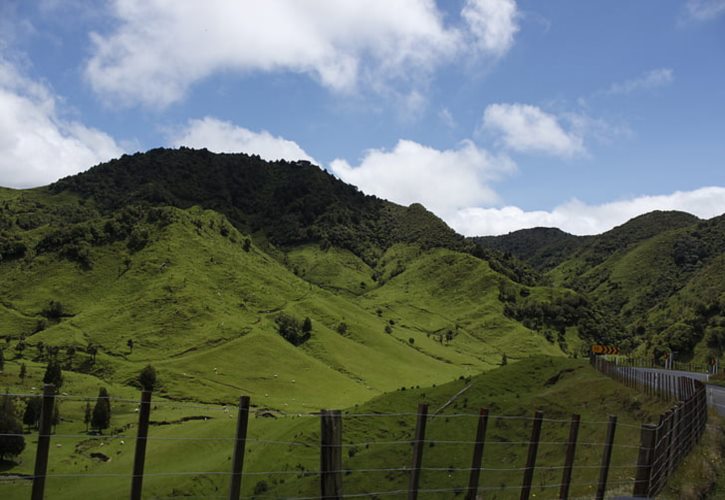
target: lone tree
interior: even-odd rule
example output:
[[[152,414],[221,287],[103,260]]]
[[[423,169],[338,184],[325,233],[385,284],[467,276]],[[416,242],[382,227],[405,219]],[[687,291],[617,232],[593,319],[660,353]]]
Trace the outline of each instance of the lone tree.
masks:
[[[110,424],[111,414],[111,409],[109,396],[105,387],[101,387],[91,416],[91,427],[97,430],[101,435],[103,430],[108,428]]]
[[[44,384],[53,384],[55,388],[56,393],[58,393],[63,383],[63,377],[61,368],[59,363],[55,357],[54,357],[49,360],[43,379]]]
[[[25,447],[22,424],[15,412],[15,408],[12,398],[6,393],[0,401],[0,460],[11,459],[19,455]]]
[[[31,397],[27,403],[25,410],[23,414],[23,422],[29,429],[34,428],[38,429],[38,426],[41,414],[42,405],[42,401],[41,397]]]
[[[149,391],[153,391],[156,385],[157,379],[156,372],[155,368],[151,365],[147,365],[139,374],[138,380],[143,390]]]

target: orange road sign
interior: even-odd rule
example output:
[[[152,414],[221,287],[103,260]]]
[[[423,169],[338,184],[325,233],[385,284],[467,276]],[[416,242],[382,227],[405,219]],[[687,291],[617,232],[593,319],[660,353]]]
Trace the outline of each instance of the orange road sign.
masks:
[[[598,344],[594,344],[591,348],[592,354],[610,354],[614,355],[619,354],[619,349],[615,346],[610,346]]]

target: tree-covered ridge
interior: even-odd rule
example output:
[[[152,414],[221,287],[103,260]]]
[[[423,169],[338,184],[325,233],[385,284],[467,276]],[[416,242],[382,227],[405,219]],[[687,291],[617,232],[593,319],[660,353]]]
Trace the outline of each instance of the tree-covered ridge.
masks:
[[[515,231],[505,235],[479,237],[473,238],[481,247],[497,250],[506,254],[511,254],[517,258],[522,260],[536,269],[543,271],[551,269],[569,257],[576,250],[580,248],[587,242],[589,238],[575,236],[556,228],[539,227]]]
[[[549,271],[565,261],[576,258],[581,264],[580,268],[585,269],[598,264],[617,252],[625,251],[638,243],[669,230],[690,226],[700,221],[697,217],[687,213],[675,211],[654,211],[634,218],[625,223],[599,235],[591,236],[576,236],[555,228],[540,227],[515,231],[506,235],[479,237],[473,239],[482,246],[512,254],[540,271]]]
[[[204,150],[183,149],[158,149],[123,157],[95,167],[84,173],[62,179],[49,187],[52,193],[76,193],[106,215],[125,207],[145,205],[187,208],[196,205],[222,213],[242,232],[260,235],[278,247],[291,247],[311,243],[319,244],[323,249],[333,246],[349,250],[372,266],[388,248],[397,243],[415,243],[424,248],[441,247],[472,254],[490,261],[495,269],[516,280],[530,284],[539,280],[536,273],[516,259],[494,250],[482,251],[475,243],[462,237],[418,203],[405,207],[365,194],[306,161],[290,162],[284,161],[268,162],[255,155],[237,154],[217,154]],[[8,253],[14,252],[14,242],[7,239]]]
[[[215,154],[208,151],[182,148],[178,150],[158,149],[121,158],[95,167],[84,173],[62,179],[49,187],[53,193],[69,191],[91,199],[106,213],[133,205],[170,205],[184,209],[196,205],[222,213],[240,230],[251,233],[263,233],[274,245],[289,246],[312,243],[349,249],[367,261],[397,242],[417,242],[426,247],[440,246],[460,250],[464,249],[464,239],[419,204],[406,208],[359,192],[356,187],[346,184],[309,162],[265,161],[258,157],[244,154]]]
[[[639,216],[601,235],[582,237],[572,236],[557,229],[539,228],[519,231],[503,236],[476,239],[482,246],[509,253],[544,271],[551,282],[581,292],[599,316],[594,323],[627,334],[621,346],[648,355],[660,355],[671,350],[677,352],[680,359],[703,358],[725,352],[725,277],[723,271],[725,240],[725,215],[704,221],[687,213],[658,211]],[[561,331],[560,307],[553,302],[543,307],[522,303],[509,306],[508,313],[529,324]]]
[[[725,279],[723,272],[725,240],[725,215],[704,221],[679,213],[659,213],[641,217],[607,234],[598,236],[596,246],[577,252],[550,273],[553,280],[586,294],[603,310],[622,324],[628,335],[623,347],[633,349],[642,354],[658,356],[674,350],[680,360],[701,359],[721,355],[725,350]],[[646,228],[647,221],[653,222],[652,227]],[[668,224],[675,227],[662,231]]]
[[[373,246],[385,246],[380,238],[384,233],[378,226],[379,215],[385,205],[382,200],[362,194],[354,187],[341,182],[319,168],[306,162],[267,162],[258,157],[241,154],[215,154],[208,151],[183,148],[178,150],[158,149],[121,158],[95,167],[84,173],[58,181],[49,188],[54,192],[70,191],[94,200],[103,211],[111,211],[134,204],[167,205],[186,208],[197,205],[223,213],[234,225],[246,232],[262,231],[275,245],[288,245],[325,241],[364,254]]]

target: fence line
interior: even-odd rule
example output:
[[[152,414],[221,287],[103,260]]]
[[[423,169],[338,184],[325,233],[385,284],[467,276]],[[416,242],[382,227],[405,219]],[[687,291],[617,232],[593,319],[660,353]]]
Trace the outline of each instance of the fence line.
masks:
[[[642,424],[641,429],[641,438],[634,497],[653,497],[661,491],[678,466],[700,439],[706,428],[708,415],[707,404],[707,392],[704,384],[689,377],[651,371],[643,371],[632,363],[615,363],[600,357],[592,357],[592,364],[599,371],[628,386],[665,401],[673,401],[674,405],[660,416],[658,425]]]
[[[661,416],[657,425],[627,426],[641,429],[640,445],[615,445],[619,448],[639,449],[636,464],[610,465],[616,428],[622,425],[613,416],[607,421],[580,422],[579,415],[572,415],[571,419],[547,418],[538,410],[534,416],[514,415],[490,415],[485,408],[478,413],[428,414],[427,405],[420,405],[416,411],[392,413],[346,413],[335,410],[324,410],[299,416],[319,418],[321,422],[320,443],[247,438],[246,426],[251,411],[249,397],[241,397],[238,405],[209,406],[191,405],[186,406],[227,412],[238,409],[236,437],[148,436],[150,415],[158,403],[185,407],[165,400],[151,403],[151,394],[144,390],[140,401],[109,397],[110,401],[134,403],[140,409],[131,486],[131,499],[141,499],[144,476],[221,476],[229,478],[229,500],[241,500],[241,482],[244,476],[254,477],[279,475],[316,476],[320,478],[320,497],[285,497],[295,499],[403,495],[413,500],[418,494],[452,492],[465,494],[466,500],[475,499],[480,492],[517,488],[522,498],[528,498],[532,490],[535,470],[561,474],[561,481],[554,484],[537,484],[535,488],[559,488],[559,498],[569,498],[569,487],[583,485],[571,481],[572,470],[599,470],[599,479],[585,485],[596,488],[596,498],[603,498],[608,487],[626,485],[632,486],[635,497],[656,495],[702,434],[707,424],[706,392],[703,384],[686,378],[639,371],[633,367],[612,363],[602,358],[595,358],[592,363],[601,372],[629,386],[675,404]],[[153,440],[206,441],[232,441],[234,459],[229,471],[183,472],[144,472],[146,444]],[[244,471],[244,449],[248,443],[319,448],[320,470],[294,470]],[[385,417],[416,417],[415,433],[413,439],[343,443],[342,419],[379,418]],[[33,482],[32,500],[42,500],[46,478],[73,478],[128,477],[128,474],[47,474],[48,449],[50,438],[132,439],[130,435],[91,436],[80,434],[50,434],[50,426],[42,427],[36,455],[36,469],[32,476],[17,476],[1,480],[25,479]],[[411,447],[410,464],[397,467],[353,469],[343,467],[341,451],[345,448],[366,447],[371,445],[405,445]],[[408,474],[408,488],[404,490],[343,494],[343,477],[349,474],[370,474],[383,472]],[[474,440],[439,440],[427,438],[425,432],[428,420],[454,417],[477,419],[478,429]],[[425,465],[425,444],[467,446],[474,452],[470,467],[433,467]],[[530,425],[530,439],[516,442],[486,440],[486,424],[499,419],[520,421]],[[482,461],[484,446],[528,446],[524,463],[498,468]],[[468,474],[468,480],[457,488],[425,489],[420,486],[420,475],[440,472]],[[523,474],[520,486],[480,487],[481,475],[496,472]],[[539,448],[546,445],[560,446],[566,456],[561,465],[536,465]],[[570,425],[567,441],[541,441],[541,426],[548,423]],[[600,447],[602,452],[600,465],[576,464],[576,446]],[[72,399],[67,396],[56,396],[52,386],[45,386],[43,395],[17,395],[43,398],[41,421],[50,417],[55,399]],[[606,437],[602,443],[597,440],[579,441],[579,425],[606,426]],[[629,469],[636,473],[634,478],[626,481],[608,481],[608,472],[615,469]],[[93,398],[77,398],[86,402]]]

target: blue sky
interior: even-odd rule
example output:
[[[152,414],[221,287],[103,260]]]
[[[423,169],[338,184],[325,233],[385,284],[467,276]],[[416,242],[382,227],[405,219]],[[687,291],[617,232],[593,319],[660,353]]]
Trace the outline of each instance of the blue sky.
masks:
[[[684,210],[706,218],[725,211],[725,0],[554,1],[514,0],[206,0],[114,0],[105,2],[78,0],[4,0],[0,4],[0,185],[14,187],[40,186],[122,154],[158,147],[185,145],[219,151],[256,153],[268,158],[309,159],[362,190],[404,204],[421,202],[465,235],[500,234],[525,227],[556,226],[576,234],[600,233],[639,214],[656,209]]]

